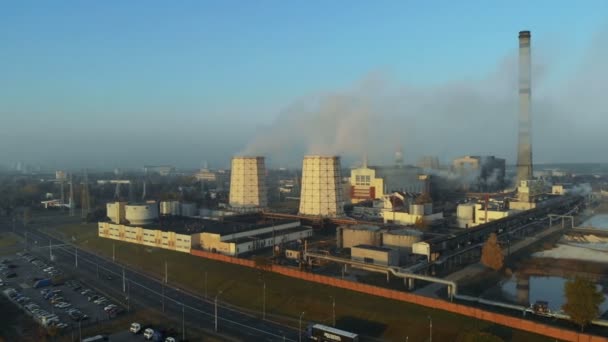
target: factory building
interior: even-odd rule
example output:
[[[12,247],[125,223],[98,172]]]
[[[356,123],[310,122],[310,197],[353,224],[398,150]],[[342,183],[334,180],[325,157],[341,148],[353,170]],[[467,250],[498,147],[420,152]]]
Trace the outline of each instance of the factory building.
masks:
[[[382,246],[388,248],[398,251],[399,261],[400,263],[404,263],[408,261],[408,257],[412,252],[412,246],[416,243],[422,241],[423,233],[419,231],[411,229],[396,229],[392,230],[387,230],[382,233]]]
[[[326,217],[340,217],[344,215],[343,207],[344,205],[342,180],[340,158],[335,156],[315,156],[305,156],[303,162],[300,203],[299,212],[302,215]]]
[[[271,247],[295,241],[309,239],[312,235],[312,228],[301,226],[300,221],[280,221],[282,222],[257,224],[243,227],[235,230],[224,225],[209,225],[206,230],[200,233],[200,249],[226,255],[236,256],[247,253],[253,252],[257,250]]]
[[[541,180],[521,180],[517,189],[517,201],[511,201],[509,204],[510,209],[517,210],[529,210],[535,208],[538,201],[540,201],[543,196],[547,194],[545,183]]]
[[[144,225],[109,222],[98,222],[98,233],[100,237],[149,246],[189,253],[192,249],[199,249],[231,256],[237,256],[276,246],[307,239],[312,236],[312,228],[301,226],[300,221],[288,220],[276,220],[268,221],[258,215],[240,216],[227,217],[222,221],[218,221],[195,218],[169,216],[161,218],[159,222],[148,223]],[[121,206],[112,206],[114,213],[107,212],[109,216],[120,210]],[[126,214],[129,205],[123,205]]]
[[[376,166],[368,167],[365,164],[363,167],[352,169],[349,180],[350,190],[349,194],[350,202],[354,204],[369,200],[378,199],[382,199],[386,193],[395,192],[429,193],[430,189],[430,177],[426,175],[418,168],[407,166],[398,167],[394,166]]]
[[[337,228],[337,244],[338,248],[350,248],[357,245],[365,245],[380,246],[382,242],[382,233],[380,227],[371,225],[356,224],[358,225],[341,226]]]
[[[355,204],[363,201],[383,198],[384,182],[382,178],[376,178],[376,171],[364,165],[364,167],[360,168],[352,169],[349,180],[350,191],[349,195],[351,203]]]
[[[153,247],[167,249],[181,252],[190,253],[191,249],[196,245],[197,240],[189,234],[184,234],[172,231],[165,231],[158,229],[148,229],[142,227],[111,223],[112,222],[98,222],[98,237],[106,238]]]
[[[499,158],[492,156],[465,156],[453,160],[452,167],[454,173],[461,177],[462,187],[467,190],[482,191],[495,191],[503,188],[505,184],[505,177],[506,163],[505,159]]]
[[[362,245],[353,246],[351,249],[351,259],[357,261],[365,263],[374,265],[387,266],[399,266],[399,252],[390,248],[361,244]]]
[[[264,157],[254,156],[256,157],[241,157],[232,158],[229,203],[232,209],[241,212],[247,212],[258,211],[267,207],[266,171],[265,166]]]
[[[156,166],[144,166],[144,173],[147,174],[157,174],[161,176],[167,176],[175,172],[175,167],[168,165],[160,165]]]
[[[471,228],[483,224],[504,218],[513,214],[516,210],[509,209],[504,202],[496,201],[491,201],[487,203],[487,211],[485,203],[471,203],[459,204],[457,208],[457,212],[456,225],[460,228]]]
[[[374,166],[373,168],[376,172],[376,177],[381,178],[384,182],[384,193],[399,192],[424,193],[428,188],[428,177],[419,177],[424,174],[422,169],[416,167],[410,166],[396,167],[398,166]]]
[[[427,224],[443,219],[443,212],[434,212],[432,203],[428,202],[424,203],[418,203],[415,197],[408,196],[408,194],[398,193],[383,196],[383,208],[381,213],[384,223],[390,223],[402,225],[410,225],[422,223]]]
[[[201,169],[200,171],[194,174],[194,177],[198,180],[196,181],[212,182],[216,182],[218,179],[218,175],[214,172],[211,171],[207,169]]]

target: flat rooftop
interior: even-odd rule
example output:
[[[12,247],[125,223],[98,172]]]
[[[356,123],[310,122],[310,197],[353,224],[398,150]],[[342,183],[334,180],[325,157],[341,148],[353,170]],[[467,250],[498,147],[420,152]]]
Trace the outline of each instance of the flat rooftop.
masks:
[[[223,235],[231,234],[254,230],[288,223],[299,222],[298,220],[265,218],[260,215],[234,215],[236,216],[225,217],[220,220],[212,220],[199,218],[172,216],[160,217],[158,221],[144,226],[144,228],[175,232],[181,234],[192,234],[205,232]]]
[[[357,248],[372,250],[376,251],[389,252],[392,250],[391,248],[375,246],[371,245],[364,244],[360,244],[352,247]]]
[[[252,235],[246,237],[242,237],[238,238],[225,240],[224,242],[233,243],[238,243],[236,244],[252,241],[258,240],[265,239],[275,236],[279,236],[291,233],[308,231],[313,229],[309,227],[298,226],[300,227],[295,227],[282,230],[278,232],[270,232]]]

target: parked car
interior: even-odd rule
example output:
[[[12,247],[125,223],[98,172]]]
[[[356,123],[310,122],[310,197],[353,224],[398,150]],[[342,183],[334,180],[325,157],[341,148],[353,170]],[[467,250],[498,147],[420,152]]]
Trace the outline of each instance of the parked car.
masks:
[[[154,334],[154,330],[150,328],[146,328],[143,335],[146,340],[151,340]]]
[[[141,330],[141,324],[135,322],[130,325],[129,331],[135,334],[139,333]]]

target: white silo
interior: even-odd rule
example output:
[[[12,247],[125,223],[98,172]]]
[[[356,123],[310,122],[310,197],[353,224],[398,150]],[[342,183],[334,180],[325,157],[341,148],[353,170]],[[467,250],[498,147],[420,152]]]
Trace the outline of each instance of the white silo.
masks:
[[[386,231],[382,233],[382,246],[385,247],[390,248],[399,252],[400,262],[407,262],[412,251],[412,246],[416,243],[422,241],[423,233],[419,231],[411,229],[399,229],[397,230],[392,230]]]
[[[132,225],[145,225],[153,223],[158,217],[158,204],[154,201],[149,201],[149,202],[138,204],[129,204],[125,206],[125,216],[127,221]]]
[[[229,201],[230,206],[237,211],[255,211],[267,207],[266,171],[265,166],[264,157],[257,156],[251,157],[238,156],[232,159],[230,188]]]
[[[160,204],[160,214],[164,216],[171,215],[171,202],[169,201],[161,201]]]
[[[299,213],[303,215],[319,216],[324,217],[336,217],[343,216],[343,200],[342,181],[340,161],[340,157],[334,156],[318,156],[305,156],[303,162],[300,203]]]

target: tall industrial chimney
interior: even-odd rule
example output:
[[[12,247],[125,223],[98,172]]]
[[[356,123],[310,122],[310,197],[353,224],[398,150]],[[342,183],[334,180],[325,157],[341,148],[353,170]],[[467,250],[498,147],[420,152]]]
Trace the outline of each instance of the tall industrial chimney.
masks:
[[[530,111],[531,103],[531,36],[530,31],[519,31],[519,108],[518,131],[517,179],[519,183],[525,180],[531,180],[533,176],[532,149],[531,138],[531,115]]]
[[[266,175],[264,157],[255,156],[253,157],[241,157],[232,158],[231,171],[231,175],[229,201],[230,206],[237,211],[244,212],[253,211],[257,211],[267,206],[267,198]]]
[[[336,217],[343,216],[343,197],[340,158],[335,156],[305,156],[303,162],[301,191],[299,213],[303,215],[307,215],[325,217]]]

